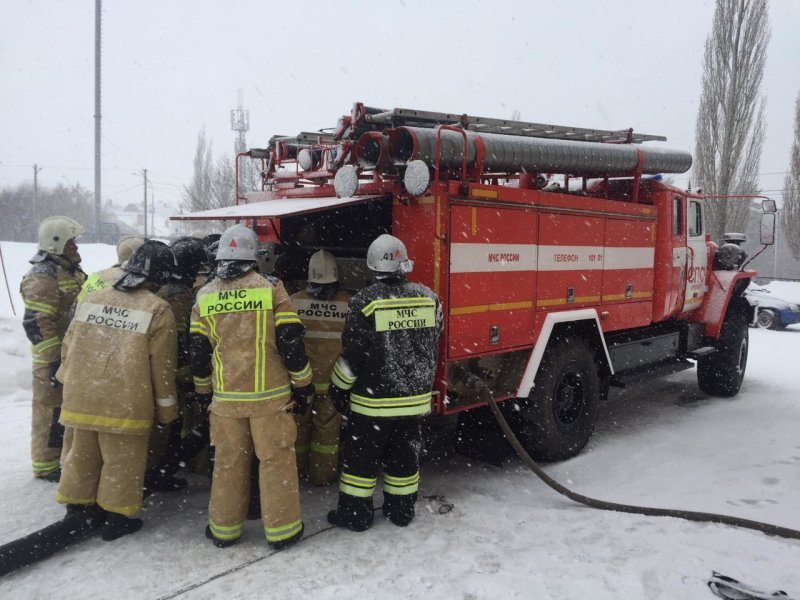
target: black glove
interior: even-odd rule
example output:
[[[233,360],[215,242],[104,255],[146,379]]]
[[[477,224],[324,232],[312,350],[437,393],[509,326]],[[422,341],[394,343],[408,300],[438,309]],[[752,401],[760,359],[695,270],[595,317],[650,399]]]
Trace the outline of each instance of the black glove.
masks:
[[[329,397],[337,411],[344,416],[349,415],[350,409],[350,392],[347,390],[343,390],[335,385],[331,384],[329,388]]]
[[[57,388],[61,387],[62,384],[56,379],[56,374],[61,364],[60,360],[49,363],[49,379],[52,387]]]
[[[295,404],[291,412],[296,415],[301,415],[305,414],[309,406],[309,400],[314,394],[314,384],[309,384],[302,387],[292,389],[292,397]]]
[[[195,394],[194,399],[196,402],[200,411],[203,412],[207,411],[212,401],[212,394],[207,393],[205,394]]]

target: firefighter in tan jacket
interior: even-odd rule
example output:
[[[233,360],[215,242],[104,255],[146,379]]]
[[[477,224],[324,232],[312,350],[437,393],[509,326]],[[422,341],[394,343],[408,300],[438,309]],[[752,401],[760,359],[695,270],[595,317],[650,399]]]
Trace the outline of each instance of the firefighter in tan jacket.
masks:
[[[72,444],[66,455],[56,500],[67,505],[67,513],[84,512],[92,519],[105,510],[104,540],[111,540],[141,528],[142,520],[129,517],[141,509],[149,436],[155,418],[162,424],[168,424],[177,417],[175,381],[176,347],[175,321],[167,302],[157,297],[154,291],[169,279],[175,262],[172,253],[162,242],[147,241],[134,252],[123,268],[126,274],[111,287],[96,291],[78,306],[62,346],[62,364],[57,376],[64,385],[64,399],[60,422],[73,430]]]
[[[159,289],[157,295],[168,302],[176,321],[177,343],[178,352],[177,357],[176,385],[180,419],[173,422],[168,433],[155,428],[151,437],[150,453],[145,483],[146,491],[177,491],[187,486],[187,479],[173,476],[181,467],[181,462],[194,458],[207,443],[208,437],[207,417],[194,419],[199,412],[193,409],[194,389],[192,381],[189,338],[189,327],[194,297],[192,288],[202,263],[207,259],[202,241],[192,237],[181,237],[169,244],[177,264],[173,278]]]
[[[329,252],[321,250],[311,256],[308,266],[308,285],[306,290],[297,292],[291,296],[300,318],[306,328],[305,345],[313,371],[314,394],[310,411],[296,417],[298,432],[296,447],[298,468],[301,473],[307,470],[310,482],[315,485],[329,485],[337,480],[339,441],[341,417],[328,396],[328,386],[334,365],[341,351],[341,337],[351,293],[339,289],[339,274],[335,257]]]
[[[251,229],[237,224],[225,231],[219,242],[215,279],[199,290],[191,321],[192,370],[196,393],[210,400],[211,444],[216,448],[206,535],[219,547],[235,544],[241,536],[249,501],[250,469],[254,451],[259,460],[259,479],[262,519],[267,541],[272,547],[281,548],[299,539],[303,533],[294,447],[296,428],[291,412],[304,410],[313,391],[312,374],[303,344],[303,326],[280,280],[259,273],[256,267],[258,238]]]
[[[77,298],[77,302],[80,303],[89,295],[96,291],[110,287],[125,274],[120,266],[127,261],[135,250],[145,242],[146,237],[138,235],[126,235],[119,239],[116,248],[118,261],[115,265],[91,274],[86,279]]]
[[[57,422],[62,401],[62,389],[54,377],[60,363],[62,339],[67,329],[70,310],[86,277],[79,266],[81,259],[74,239],[85,231],[80,224],[68,217],[54,216],[41,221],[38,231],[38,251],[30,261],[33,265],[21,282],[20,291],[24,299],[25,311],[23,319],[24,330],[32,345],[33,358],[31,452],[33,476],[57,482],[60,475],[60,458],[64,435],[63,427]]]

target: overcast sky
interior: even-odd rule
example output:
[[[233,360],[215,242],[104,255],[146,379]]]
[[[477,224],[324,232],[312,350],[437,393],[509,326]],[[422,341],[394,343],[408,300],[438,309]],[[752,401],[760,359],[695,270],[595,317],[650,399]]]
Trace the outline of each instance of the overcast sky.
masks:
[[[519,109],[524,120],[597,128],[628,128],[668,136],[665,146],[694,151],[694,130],[700,90],[703,47],[712,24],[713,0],[644,2],[640,0],[572,1],[377,1],[227,2],[191,0],[106,0],[103,7],[103,198],[122,203],[142,201],[141,168],[148,168],[157,200],[179,203],[182,186],[190,181],[197,134],[204,126],[216,156],[234,151],[229,118],[240,88],[251,119],[248,146],[261,146],[273,134],[330,127],[357,101],[388,108],[405,107],[504,118]],[[94,2],[90,0],[0,0],[0,187],[32,179],[34,162],[43,167],[38,179],[43,185],[78,182],[93,189],[94,39]],[[800,1],[774,0],[769,4],[772,35],[762,90],[767,98],[767,138],[760,166],[762,189],[779,196],[791,146],[794,101],[800,89]]]

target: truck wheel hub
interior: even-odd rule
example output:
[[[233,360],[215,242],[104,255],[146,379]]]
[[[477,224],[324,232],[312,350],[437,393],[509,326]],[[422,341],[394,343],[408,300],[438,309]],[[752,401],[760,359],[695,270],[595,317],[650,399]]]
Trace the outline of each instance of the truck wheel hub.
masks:
[[[584,404],[584,384],[580,373],[574,372],[568,372],[563,375],[556,388],[553,400],[553,409],[554,417],[559,426],[565,428],[570,428],[579,420]]]

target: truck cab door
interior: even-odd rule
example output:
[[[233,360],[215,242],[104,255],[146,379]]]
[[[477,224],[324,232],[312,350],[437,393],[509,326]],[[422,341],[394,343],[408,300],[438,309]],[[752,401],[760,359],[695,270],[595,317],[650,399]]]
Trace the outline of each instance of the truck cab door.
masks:
[[[686,213],[685,196],[676,195],[672,197],[671,208],[671,267],[666,289],[666,304],[668,308],[665,312],[665,316],[676,316],[681,312],[685,296],[686,282],[687,243],[686,236],[685,217]]]
[[[708,262],[708,249],[705,235],[703,206],[700,200],[687,197],[686,204],[686,283],[683,309],[684,313],[698,308],[702,302],[707,290],[706,281]]]

